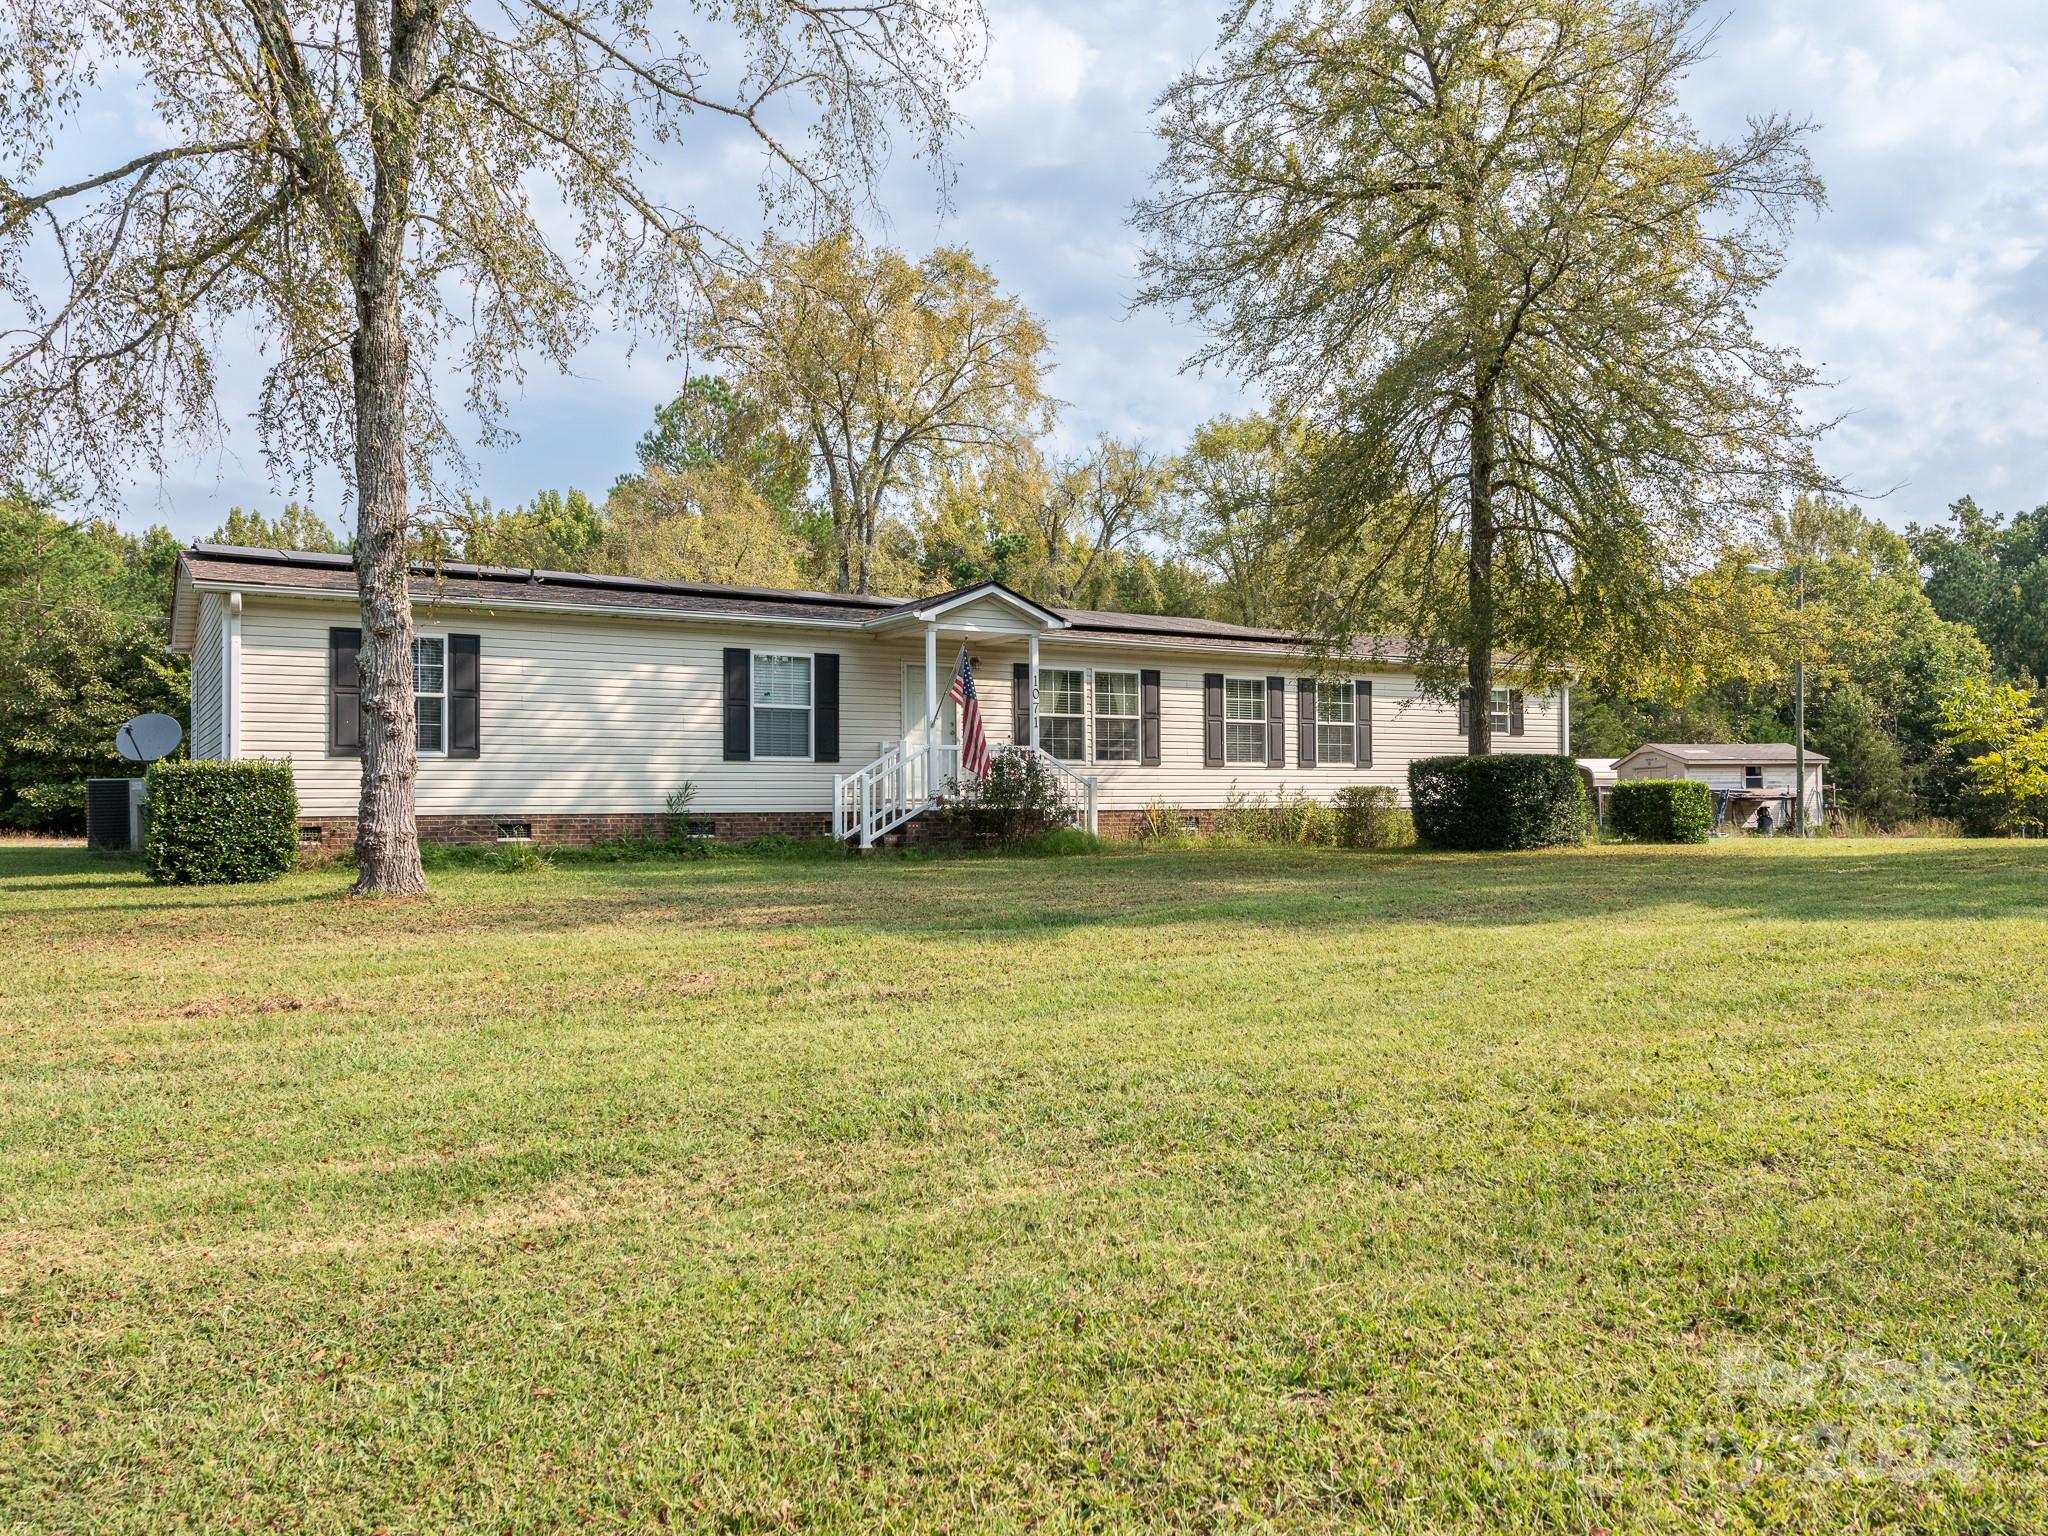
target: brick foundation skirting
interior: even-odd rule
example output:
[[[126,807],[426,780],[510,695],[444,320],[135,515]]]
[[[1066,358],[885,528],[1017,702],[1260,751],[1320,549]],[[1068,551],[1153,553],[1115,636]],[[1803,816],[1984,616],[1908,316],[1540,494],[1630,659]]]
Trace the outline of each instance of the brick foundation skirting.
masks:
[[[1148,813],[1143,810],[1097,810],[1098,835],[1107,840],[1125,840],[1137,838],[1146,828]],[[1213,831],[1221,810],[1214,808],[1197,808],[1175,807],[1174,811],[1184,829],[1203,832]]]
[[[525,821],[536,844],[571,848],[630,838],[657,839],[665,835],[669,819],[661,813],[503,815],[421,815],[417,820],[422,843],[449,846],[494,846],[500,822]],[[690,818],[695,825],[710,825],[710,835],[721,841],[739,842],[770,834],[803,837],[829,836],[831,830],[828,812],[782,812],[710,813]],[[334,854],[353,847],[354,817],[301,817],[302,847]],[[1146,827],[1145,810],[1099,810],[1099,835],[1112,840],[1137,838]],[[883,840],[888,845],[935,842],[943,837],[943,827],[936,817],[920,816]],[[1220,812],[1214,808],[1175,808],[1185,828],[1210,832]]]
[[[570,848],[629,838],[659,839],[667,832],[668,818],[660,813],[572,815],[507,813],[500,815],[419,815],[418,828],[421,843],[450,846],[495,846],[501,822],[525,822],[535,844]],[[711,813],[689,818],[694,825],[710,824],[710,835],[721,841],[738,842],[770,834],[804,837],[828,836],[831,830],[829,812]],[[356,823],[354,817],[300,817],[301,847],[339,853],[353,847]]]

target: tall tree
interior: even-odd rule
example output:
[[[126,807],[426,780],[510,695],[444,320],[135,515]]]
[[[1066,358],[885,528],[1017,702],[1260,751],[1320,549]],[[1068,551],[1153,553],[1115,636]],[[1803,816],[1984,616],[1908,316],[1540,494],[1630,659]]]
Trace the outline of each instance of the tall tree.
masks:
[[[1102,433],[1088,451],[1067,456],[1053,466],[1045,493],[1034,506],[1036,529],[1047,567],[1047,601],[1091,605],[1101,602],[1101,591],[1119,557],[1135,551],[1141,540],[1162,528],[1162,498],[1170,476],[1166,463],[1139,444],[1125,444]]]
[[[1924,569],[1927,594],[1943,617],[1969,625],[1983,638],[2003,675],[2037,683],[2048,682],[2048,504],[2009,518],[1980,509],[1972,498],[1965,497],[1950,506],[1948,525],[1910,526],[1907,534],[1915,556]]]
[[[1461,669],[1476,698],[1488,696],[1497,653],[1533,677],[1671,639],[1661,600],[1722,536],[1818,478],[1796,397],[1816,376],[1795,354],[1757,339],[1749,309],[1779,268],[1791,220],[1823,199],[1796,121],[1764,117],[1732,144],[1706,141],[1678,108],[1677,87],[1709,44],[1694,24],[1701,0],[1249,0],[1233,13],[1217,60],[1178,79],[1158,107],[1166,159],[1134,218],[1146,238],[1144,302],[1188,308],[1211,334],[1195,361],[1237,368],[1331,434],[1297,547],[1303,570],[1369,550],[1364,576],[1317,593],[1324,628],[1353,632],[1395,605],[1439,677]],[[1490,711],[1471,709],[1470,751],[1490,750]]]
[[[1304,459],[1308,436],[1302,423],[1258,414],[1242,417],[1218,417],[1198,427],[1174,467],[1175,537],[1183,554],[1212,576],[1224,618],[1254,626],[1279,625],[1287,608],[1288,480]]]
[[[878,0],[851,6],[796,0],[700,0],[687,10],[704,34],[663,36],[638,0],[354,0],[336,7],[286,0],[0,3],[0,292],[21,314],[0,339],[0,474],[27,463],[63,470],[111,495],[140,455],[159,465],[172,442],[207,437],[215,425],[215,337],[228,321],[261,329],[272,361],[256,412],[259,439],[273,466],[338,463],[353,485],[365,727],[357,845],[362,893],[410,893],[424,888],[413,809],[416,745],[407,570],[409,491],[455,452],[431,389],[437,363],[467,380],[467,404],[489,426],[532,355],[565,366],[601,311],[633,326],[678,331],[689,304],[740,252],[690,210],[665,200],[653,171],[692,120],[723,122],[761,148],[764,198],[781,213],[841,220],[872,190],[897,125],[936,155],[954,124],[949,93],[969,75],[985,33],[978,0]],[[34,187],[53,143],[108,69],[133,70],[153,114],[150,149],[76,180]],[[63,273],[53,292],[34,280],[47,267]],[[568,216],[544,223],[555,198]]]
[[[346,546],[340,536],[312,509],[296,501],[289,501],[275,517],[231,506],[225,521],[211,536],[211,541],[246,547],[315,552],[342,552]]]
[[[798,583],[807,550],[750,482],[723,464],[671,469],[657,467],[621,481],[606,502],[604,538],[596,553],[598,567],[620,574],[653,578],[788,588]]]
[[[437,530],[453,536],[466,560],[483,564],[571,571],[588,569],[606,533],[605,517],[584,492],[572,487],[566,492],[549,489],[536,493],[531,502],[500,510],[486,500],[468,500],[442,514]]]
[[[742,479],[777,515],[796,525],[809,475],[809,455],[804,442],[783,429],[759,400],[740,395],[720,377],[700,374],[692,378],[673,400],[657,409],[654,426],[640,438],[635,450],[643,474],[660,469],[675,473],[718,466]]]
[[[1053,405],[1043,391],[1047,339],[1039,321],[964,249],[943,248],[914,263],[894,250],[869,248],[842,232],[803,244],[769,240],[755,269],[717,281],[698,342],[738,389],[762,401],[806,447],[831,520],[832,578],[839,591],[872,591],[878,550],[908,491],[952,463],[1014,454],[1048,427]]]
[[[75,831],[83,825],[83,780],[92,775],[126,776],[136,770],[114,750],[118,725],[137,713],[157,711],[185,718],[188,686],[186,663],[163,650],[177,542],[165,529],[153,528],[137,540],[100,521],[71,522],[26,493],[0,490],[0,824],[50,831]]]

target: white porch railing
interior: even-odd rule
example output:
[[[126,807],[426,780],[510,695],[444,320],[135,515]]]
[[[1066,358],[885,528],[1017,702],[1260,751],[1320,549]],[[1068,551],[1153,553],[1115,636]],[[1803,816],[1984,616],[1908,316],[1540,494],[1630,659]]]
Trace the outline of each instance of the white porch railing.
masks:
[[[833,835],[842,841],[856,838],[862,850],[870,847],[897,827],[935,805],[956,789],[959,773],[960,749],[957,744],[942,744],[929,749],[906,740],[895,743],[854,774],[834,777]],[[1098,779],[1078,773],[1040,747],[1004,746],[995,750],[1033,753],[1063,787],[1074,823],[1093,834],[1098,830]]]
[[[841,841],[857,837],[860,848],[868,848],[892,830],[938,802],[957,780],[960,748],[954,744],[940,744],[930,748],[905,741],[895,743],[855,774],[835,778],[833,832]]]
[[[1095,776],[1076,773],[1070,766],[1045,750],[1042,746],[1022,747],[1013,746],[1008,750],[1033,752],[1064,786],[1068,794],[1072,796],[1078,825],[1091,834],[1098,832],[1098,781]]]

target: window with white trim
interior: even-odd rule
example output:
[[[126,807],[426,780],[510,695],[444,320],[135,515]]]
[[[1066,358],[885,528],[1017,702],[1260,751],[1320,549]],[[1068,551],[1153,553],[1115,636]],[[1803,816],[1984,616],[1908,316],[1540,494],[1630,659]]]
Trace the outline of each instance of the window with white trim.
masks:
[[[754,652],[751,659],[752,689],[752,755],[757,759],[808,760],[812,755],[812,659],[809,655]]]
[[[1350,680],[1319,681],[1316,690],[1316,748],[1318,765],[1351,765],[1356,763],[1357,749],[1356,714],[1356,689]]]
[[[1230,678],[1225,678],[1224,719],[1226,763],[1236,765],[1264,765],[1269,757],[1266,721],[1267,685],[1263,678]]]
[[[1512,730],[1512,689],[1504,687],[1496,687],[1491,690],[1490,721],[1492,733],[1507,734]]]
[[[1135,763],[1140,761],[1140,723],[1139,674],[1135,671],[1096,671],[1095,676],[1094,705],[1094,758],[1098,763]]]
[[[422,634],[415,637],[412,647],[413,673],[417,727],[417,754],[424,756],[443,756],[446,750],[446,697],[447,691],[446,636]]]
[[[1761,788],[1764,784],[1764,774],[1761,765],[1747,765],[1744,769],[1744,784],[1746,788]]]
[[[1084,672],[1079,669],[1042,669],[1040,673],[1040,744],[1047,753],[1062,761],[1085,762],[1087,755],[1087,722]]]

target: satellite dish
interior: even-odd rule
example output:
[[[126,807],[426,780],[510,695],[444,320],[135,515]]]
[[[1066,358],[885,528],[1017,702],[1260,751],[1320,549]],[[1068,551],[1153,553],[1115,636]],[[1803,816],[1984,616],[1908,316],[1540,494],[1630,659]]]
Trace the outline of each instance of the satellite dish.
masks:
[[[115,745],[120,754],[128,760],[147,763],[167,756],[176,749],[183,737],[183,729],[175,718],[161,713],[146,713],[129,720],[116,732]]]

